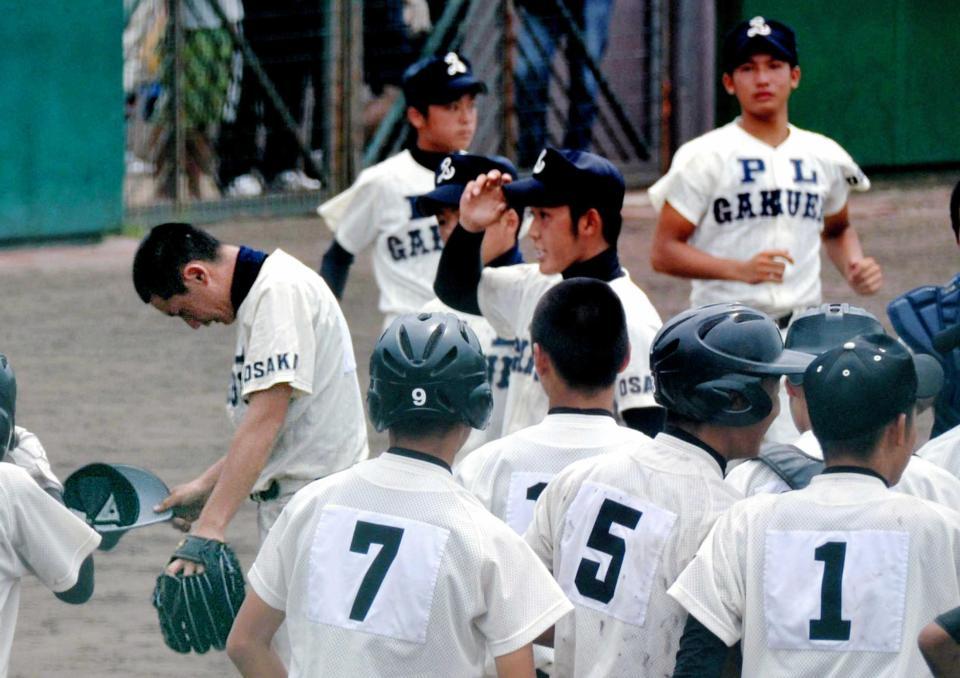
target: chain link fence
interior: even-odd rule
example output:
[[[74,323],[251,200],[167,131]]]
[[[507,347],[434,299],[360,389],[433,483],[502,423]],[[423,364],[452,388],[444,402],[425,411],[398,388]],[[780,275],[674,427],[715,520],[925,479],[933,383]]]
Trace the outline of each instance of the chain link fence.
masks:
[[[633,184],[656,176],[661,133],[662,39],[667,12],[665,0],[179,0],[125,0],[124,75],[127,125],[125,203],[128,222],[147,223],[176,218],[205,221],[240,213],[272,216],[309,211],[327,196],[346,187],[361,169],[399,151],[410,139],[400,87],[403,70],[422,55],[459,50],[491,89],[479,102],[479,126],[471,151],[506,154],[528,169],[544,144],[587,148],[615,160]]]

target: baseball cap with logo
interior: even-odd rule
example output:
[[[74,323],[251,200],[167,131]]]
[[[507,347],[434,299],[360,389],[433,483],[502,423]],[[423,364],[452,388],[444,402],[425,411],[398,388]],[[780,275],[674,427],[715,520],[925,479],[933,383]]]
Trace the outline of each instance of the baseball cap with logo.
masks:
[[[619,214],[623,204],[625,189],[623,176],[617,167],[607,159],[589,152],[548,147],[541,152],[529,178],[507,184],[502,188],[507,202],[520,211],[526,206],[549,207],[575,204],[586,207],[593,207],[604,214]]]
[[[486,84],[474,77],[469,60],[452,51],[442,56],[432,56],[419,60],[407,68],[402,77],[402,87],[408,106],[420,107],[446,104],[454,101],[466,94],[477,94],[486,93],[487,89]]]
[[[155,513],[152,508],[171,493],[163,481],[147,470],[123,464],[93,463],[78,469],[64,481],[64,503],[103,537],[99,549],[110,550],[125,532],[131,529],[169,520],[174,516],[171,510]]]
[[[435,173],[435,189],[415,199],[416,216],[429,216],[437,214],[444,208],[458,208],[460,199],[466,184],[480,175],[495,169],[516,179],[518,170],[510,160],[502,156],[486,156],[463,153],[455,153],[447,156],[442,160]]]
[[[889,335],[877,333],[857,336],[817,357],[804,372],[804,390],[813,431],[819,440],[839,441],[852,439],[888,424],[899,414],[907,411],[920,399],[935,396],[942,384],[943,373],[936,361],[917,360],[928,356],[916,356],[903,344]]]
[[[724,39],[721,54],[722,69],[726,73],[730,73],[757,53],[764,53],[779,58],[793,66],[799,63],[794,32],[790,27],[776,20],[768,20],[760,15],[747,21],[743,21],[730,31]]]

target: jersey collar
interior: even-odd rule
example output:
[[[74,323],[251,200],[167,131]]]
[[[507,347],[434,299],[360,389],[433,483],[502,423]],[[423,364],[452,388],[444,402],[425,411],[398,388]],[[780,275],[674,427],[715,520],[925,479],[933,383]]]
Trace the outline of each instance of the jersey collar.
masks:
[[[725,474],[727,463],[727,459],[722,456],[712,447],[695,436],[678,427],[667,424],[663,432],[657,436],[663,435],[670,436],[702,450],[708,454],[717,464],[720,470],[721,476]]]
[[[591,278],[609,282],[626,274],[620,265],[616,248],[610,247],[589,260],[574,263],[561,273],[562,279],[567,279],[578,277]]]
[[[881,481],[886,487],[890,487],[888,481],[880,474],[872,469],[864,467],[847,465],[838,465],[836,466],[829,466],[822,471],[820,475],[839,474],[858,474],[875,477]]]
[[[609,410],[601,408],[587,408],[565,407],[551,407],[548,411],[548,415],[565,414],[600,416],[606,416],[615,419],[614,414]]]
[[[232,303],[235,314],[247,296],[257,278],[268,255],[267,253],[244,246],[240,246],[235,265],[230,293]]]
[[[443,460],[435,456],[407,448],[394,446],[387,449],[385,453],[417,460],[437,465],[444,469],[452,475],[452,468]]]

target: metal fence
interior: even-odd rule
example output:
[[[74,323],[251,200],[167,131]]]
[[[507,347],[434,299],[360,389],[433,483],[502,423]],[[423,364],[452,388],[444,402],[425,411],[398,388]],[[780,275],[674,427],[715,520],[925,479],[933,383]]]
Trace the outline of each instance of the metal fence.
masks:
[[[589,148],[614,160],[634,184],[656,176],[661,135],[664,24],[668,15],[666,0],[200,0],[125,0],[124,83],[126,92],[127,164],[124,195],[128,222],[147,223],[177,217],[201,222],[239,213],[271,215],[308,211],[329,195],[347,186],[361,169],[397,152],[410,138],[399,84],[404,68],[421,56],[456,49],[466,56],[490,90],[479,102],[479,126],[471,151],[507,155],[529,169],[543,144]]]

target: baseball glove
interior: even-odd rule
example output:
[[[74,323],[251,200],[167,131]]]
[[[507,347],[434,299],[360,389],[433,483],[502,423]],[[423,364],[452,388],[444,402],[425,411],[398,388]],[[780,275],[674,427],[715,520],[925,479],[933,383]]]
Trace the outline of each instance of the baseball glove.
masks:
[[[182,559],[204,565],[204,572],[190,576],[162,574],[158,577],[153,595],[153,604],[157,611],[164,641],[172,650],[187,654],[191,649],[200,655],[212,647],[218,650],[225,649],[227,638],[245,595],[244,580],[240,564],[231,548],[222,542],[189,535],[180,542],[171,559]]]

